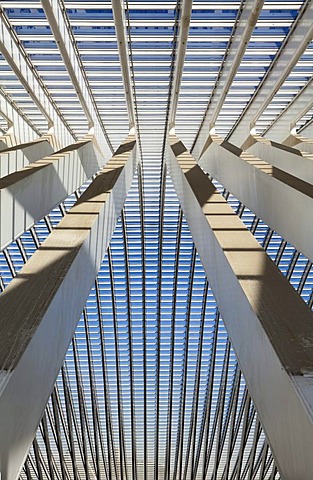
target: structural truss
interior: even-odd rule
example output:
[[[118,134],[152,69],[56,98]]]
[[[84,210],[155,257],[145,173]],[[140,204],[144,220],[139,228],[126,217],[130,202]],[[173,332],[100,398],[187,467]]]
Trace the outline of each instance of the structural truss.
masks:
[[[2,480],[279,480],[313,479],[313,353],[313,267],[313,123],[313,1],[256,0],[224,1],[60,0],[3,0],[0,9],[0,476]]]

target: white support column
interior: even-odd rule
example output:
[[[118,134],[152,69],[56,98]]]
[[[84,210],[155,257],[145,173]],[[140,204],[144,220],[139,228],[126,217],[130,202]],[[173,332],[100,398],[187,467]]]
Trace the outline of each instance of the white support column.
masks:
[[[271,141],[266,138],[253,135],[252,137],[255,142],[251,147],[247,149],[248,152],[276,167],[304,181],[313,185],[313,154],[301,152],[295,148],[290,147],[286,145]]]
[[[32,99],[37,107],[46,119],[49,128],[53,126],[55,131],[55,135],[63,146],[70,145],[73,141],[73,137],[64,119],[56,109],[51,97],[47,93],[35,72],[36,71],[26,53],[14,34],[14,30],[11,26],[2,8],[0,11],[0,51],[21,83]],[[29,137],[24,141],[30,141]],[[19,141],[23,141],[22,137]]]
[[[201,156],[201,153],[210,131],[214,128],[215,124],[224,102],[245,52],[263,6],[264,0],[249,0],[244,3],[242,12],[232,39],[231,45],[223,66],[216,88],[214,90],[203,121],[198,132],[197,139],[192,151],[194,157],[197,159]]]
[[[169,130],[171,131],[175,126],[176,115],[179,96],[180,92],[181,82],[183,71],[188,38],[189,30],[192,8],[192,0],[183,0],[179,27],[179,31],[177,43],[177,47],[175,59],[175,68],[173,78],[171,98],[170,108],[169,113]]]
[[[292,131],[296,129],[297,122],[300,121],[313,106],[313,77],[298,94],[288,106],[264,133],[265,137],[280,143],[284,143]]]
[[[313,476],[312,447],[313,441],[313,382],[313,315],[307,306],[233,211],[177,137],[171,136],[168,148],[167,165],[189,227],[237,356],[238,360],[269,442],[283,480],[311,480]]]
[[[228,137],[228,141],[238,146],[242,146],[249,136],[251,131],[255,126],[260,116],[269,104],[296,64],[313,37],[313,2],[308,2],[303,12],[300,11],[299,18],[295,20],[295,24],[293,30],[288,39],[281,49],[278,57],[277,55],[261,83],[254,94],[250,103],[241,116]]]
[[[39,139],[23,144],[4,149],[0,153],[0,177],[6,176],[21,169],[30,164],[49,155],[53,154],[54,150],[49,142],[46,138],[42,137]]]
[[[126,99],[129,121],[129,125],[130,131],[136,124],[136,120],[132,87],[130,65],[129,60],[128,43],[126,29],[126,23],[124,7],[124,0],[112,0],[112,8],[114,19],[120,62]]]
[[[92,137],[88,136],[86,138],[52,155],[36,161],[20,170],[0,179],[0,246],[1,250],[28,229],[37,221],[47,214],[58,204],[70,195],[104,165],[104,159],[92,141]]]
[[[313,262],[313,224],[310,220],[313,216],[313,186],[277,168],[247,152],[223,140],[215,135],[210,138],[211,142],[198,162],[204,170],[222,183],[222,185],[268,225]]]
[[[0,469],[3,480],[16,480],[19,475],[70,342],[74,333],[77,323],[107,248],[130,186],[137,162],[136,153],[136,143],[134,137],[129,136],[71,210],[0,296]]]
[[[104,155],[109,158],[113,150],[109,142],[105,129],[100,119],[100,116],[93,101],[92,94],[88,84],[88,81],[82,66],[79,64],[69,32],[65,21],[66,11],[62,11],[58,0],[41,0],[44,10],[65,65],[87,119],[89,127],[94,129],[94,134],[101,149]]]

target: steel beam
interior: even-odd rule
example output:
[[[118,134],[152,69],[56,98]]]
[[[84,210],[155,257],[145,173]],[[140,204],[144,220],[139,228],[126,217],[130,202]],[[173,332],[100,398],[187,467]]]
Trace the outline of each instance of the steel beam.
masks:
[[[4,148],[31,141],[40,135],[40,131],[28,120],[20,109],[16,105],[6,92],[0,87],[0,113],[6,120],[8,125],[8,129],[5,135],[0,138],[0,151]]]
[[[53,127],[44,135],[41,136],[40,130],[34,125],[6,92],[0,87],[0,114],[6,119],[8,126],[8,130],[4,135],[0,137],[0,151],[7,148],[30,142],[36,140],[40,135],[42,139],[46,139],[53,147],[55,151],[61,149],[61,144],[55,136]]]
[[[195,144],[192,150],[193,155],[197,160],[200,156],[209,133],[214,127],[228,92],[231,86],[247,47],[260,13],[263,6],[264,0],[248,0],[244,5],[234,33],[231,40],[230,46],[217,82],[210,98],[204,118],[198,132]]]
[[[209,140],[211,141],[201,158],[199,163],[204,170],[222,183],[222,185],[268,225],[308,258],[313,260],[313,246],[311,241],[313,234],[313,224],[308,220],[313,214],[313,186],[256,157],[251,153],[244,151],[225,141],[216,135],[212,135]]]
[[[70,35],[70,28],[67,19],[66,8],[64,4],[61,0],[54,1],[50,0],[41,0],[42,5],[65,65],[87,120],[89,129],[93,128],[96,139],[104,155],[110,157],[112,153],[113,149],[111,145],[95,103],[93,97],[83,66],[79,62],[77,53],[75,50],[73,41]]]
[[[192,8],[192,0],[183,0],[181,11],[179,27],[179,32],[177,42],[176,52],[175,59],[175,66],[172,84],[172,91],[170,104],[169,117],[169,130],[175,128],[175,123],[178,101],[180,92],[181,82],[183,71],[188,38],[189,30]]]
[[[131,129],[135,127],[136,123],[136,118],[134,104],[134,100],[131,77],[131,73],[129,57],[127,36],[126,29],[126,23],[124,5],[124,0],[112,0],[112,8],[114,19],[116,35],[123,81],[129,120],[129,128]]]
[[[271,141],[266,138],[255,135],[251,136],[255,142],[247,151],[250,153],[274,166],[312,185],[313,185],[313,154],[304,153],[296,149],[283,144]]]
[[[23,46],[16,35],[14,30],[4,12],[3,7],[0,10],[0,51],[34,103],[47,121],[47,129],[54,127],[55,134],[63,146],[65,146],[72,143],[74,138],[70,129],[36,71]],[[28,137],[25,141],[30,141]]]
[[[39,138],[39,139],[19,145],[4,149],[0,151],[0,177],[3,177],[23,168],[31,163],[43,158],[54,153],[54,151],[51,145],[46,138]]]
[[[310,480],[313,475],[311,447],[313,440],[312,382],[313,366],[313,314],[234,212],[177,137],[170,135],[167,152],[167,165],[200,257],[216,299],[251,395],[268,438],[282,477],[286,480],[302,479]]]
[[[136,143],[133,136],[129,136],[58,226],[0,296],[0,363],[1,367],[0,380],[0,470],[3,480],[14,480],[18,478],[31,443],[80,316],[106,250],[130,186],[137,162]]]
[[[270,139],[280,143],[285,141],[292,131],[295,131],[297,123],[313,106],[313,77],[304,87],[287,107],[264,132],[263,135]]]
[[[286,38],[267,72],[263,78],[247,106],[226,139],[237,146],[242,146],[249,136],[251,131],[255,126],[259,118],[262,114],[286,79],[312,39],[313,35],[313,3],[307,0],[303,5],[291,29],[290,33]]]
[[[96,146],[92,141],[92,137],[88,136],[86,138],[58,152],[30,164],[24,168],[0,179],[0,251],[49,212],[78,188],[97,171],[103,166],[103,158]]]

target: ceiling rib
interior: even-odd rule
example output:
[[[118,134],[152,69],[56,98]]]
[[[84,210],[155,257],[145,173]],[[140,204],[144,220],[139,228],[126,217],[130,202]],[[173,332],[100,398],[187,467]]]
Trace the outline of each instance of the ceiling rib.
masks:
[[[197,161],[200,157],[208,135],[210,131],[214,126],[233,81],[241,62],[262,9],[265,0],[249,0],[242,3],[242,7],[238,21],[234,24],[234,32],[231,37],[225,54],[225,58],[211,95],[204,117],[201,124],[191,151]]]
[[[29,58],[22,44],[19,40],[6,15],[1,6],[0,15],[0,50],[3,55],[23,86],[47,121],[47,129],[54,127],[56,135],[64,146],[71,143],[76,137],[68,125],[46,87],[38,74],[36,69]]]
[[[264,130],[263,135],[277,142],[283,142],[289,137],[288,133],[293,134],[297,124],[313,106],[313,80],[312,76],[307,83],[299,92],[278,117],[274,120],[272,124]]]
[[[273,61],[248,103],[246,107],[226,138],[229,142],[239,146],[242,146],[249,136],[251,130],[255,127],[258,120],[288,76],[313,38],[313,4],[310,0],[306,0],[302,5],[289,33],[285,38]]]
[[[183,0],[180,13],[180,17],[178,37],[176,43],[175,65],[172,82],[170,106],[168,118],[168,126],[169,130],[175,127],[175,121],[180,89],[184,66],[188,37],[191,16],[193,0]]]
[[[88,125],[89,129],[94,129],[95,136],[104,154],[108,157],[112,154],[113,149],[102,121],[99,121],[100,116],[94,101],[87,78],[82,65],[78,58],[79,56],[75,47],[74,40],[69,30],[69,23],[64,5],[62,10],[61,8],[60,1],[42,0],[42,4],[52,31],[69,75],[85,114],[88,121]]]
[[[114,18],[116,35],[117,39],[122,74],[127,106],[129,121],[129,126],[130,130],[136,126],[136,116],[134,104],[133,88],[131,78],[131,73],[127,38],[125,13],[123,0],[112,0],[112,7]]]

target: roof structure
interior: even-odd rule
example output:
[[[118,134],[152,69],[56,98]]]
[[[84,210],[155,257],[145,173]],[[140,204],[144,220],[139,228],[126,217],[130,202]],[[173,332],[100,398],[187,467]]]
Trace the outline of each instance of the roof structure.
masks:
[[[211,177],[215,187],[311,310],[313,305],[313,281],[310,212],[302,197],[312,198],[312,174],[294,172],[295,157],[312,162],[313,142],[312,112],[313,8],[312,0],[290,1],[259,0],[223,1],[179,0],[175,1],[3,0],[1,8],[0,57],[0,172],[5,189],[11,173],[43,158],[50,165],[65,152],[73,166],[82,161],[82,167],[55,167],[63,189],[46,211],[40,198],[56,181],[53,175],[42,185],[39,174],[32,187],[20,183],[16,191],[30,191],[16,201],[13,219],[28,197],[42,209],[27,220],[30,206],[21,212],[23,226],[7,226],[8,236],[0,234],[0,298],[24,272],[23,268],[63,218],[83,204],[97,172],[112,157],[105,168],[127,168],[128,149],[136,148],[136,161],[125,175],[125,202],[111,237],[106,232],[96,238],[100,248],[99,270],[86,301],[78,286],[84,283],[84,269],[68,291],[68,317],[77,294],[85,304],[33,441],[16,477],[4,474],[3,480],[23,479],[206,480],[275,480],[292,477],[280,476],[281,458],[271,446],[276,444],[266,433],[243,375],[225,324],[214,294],[214,281],[208,276],[182,202],[170,162],[168,135],[174,133]],[[243,194],[212,159],[216,147],[216,158],[242,157],[245,152],[263,162],[260,168],[285,169],[289,177],[277,179],[290,189],[290,177],[298,179],[299,198],[286,195],[303,210],[282,213],[285,202],[284,191],[274,187],[283,200],[273,201],[269,211]],[[219,294],[236,304],[221,273]],[[283,152],[290,156],[290,168],[279,164]],[[31,158],[40,138],[42,148],[36,158]],[[247,350],[251,341],[241,331],[242,342]],[[14,165],[9,167],[11,152],[17,151]],[[258,388],[265,393],[269,384],[261,383]],[[6,218],[5,207],[0,203],[1,215]],[[297,215],[301,224],[294,228]]]

